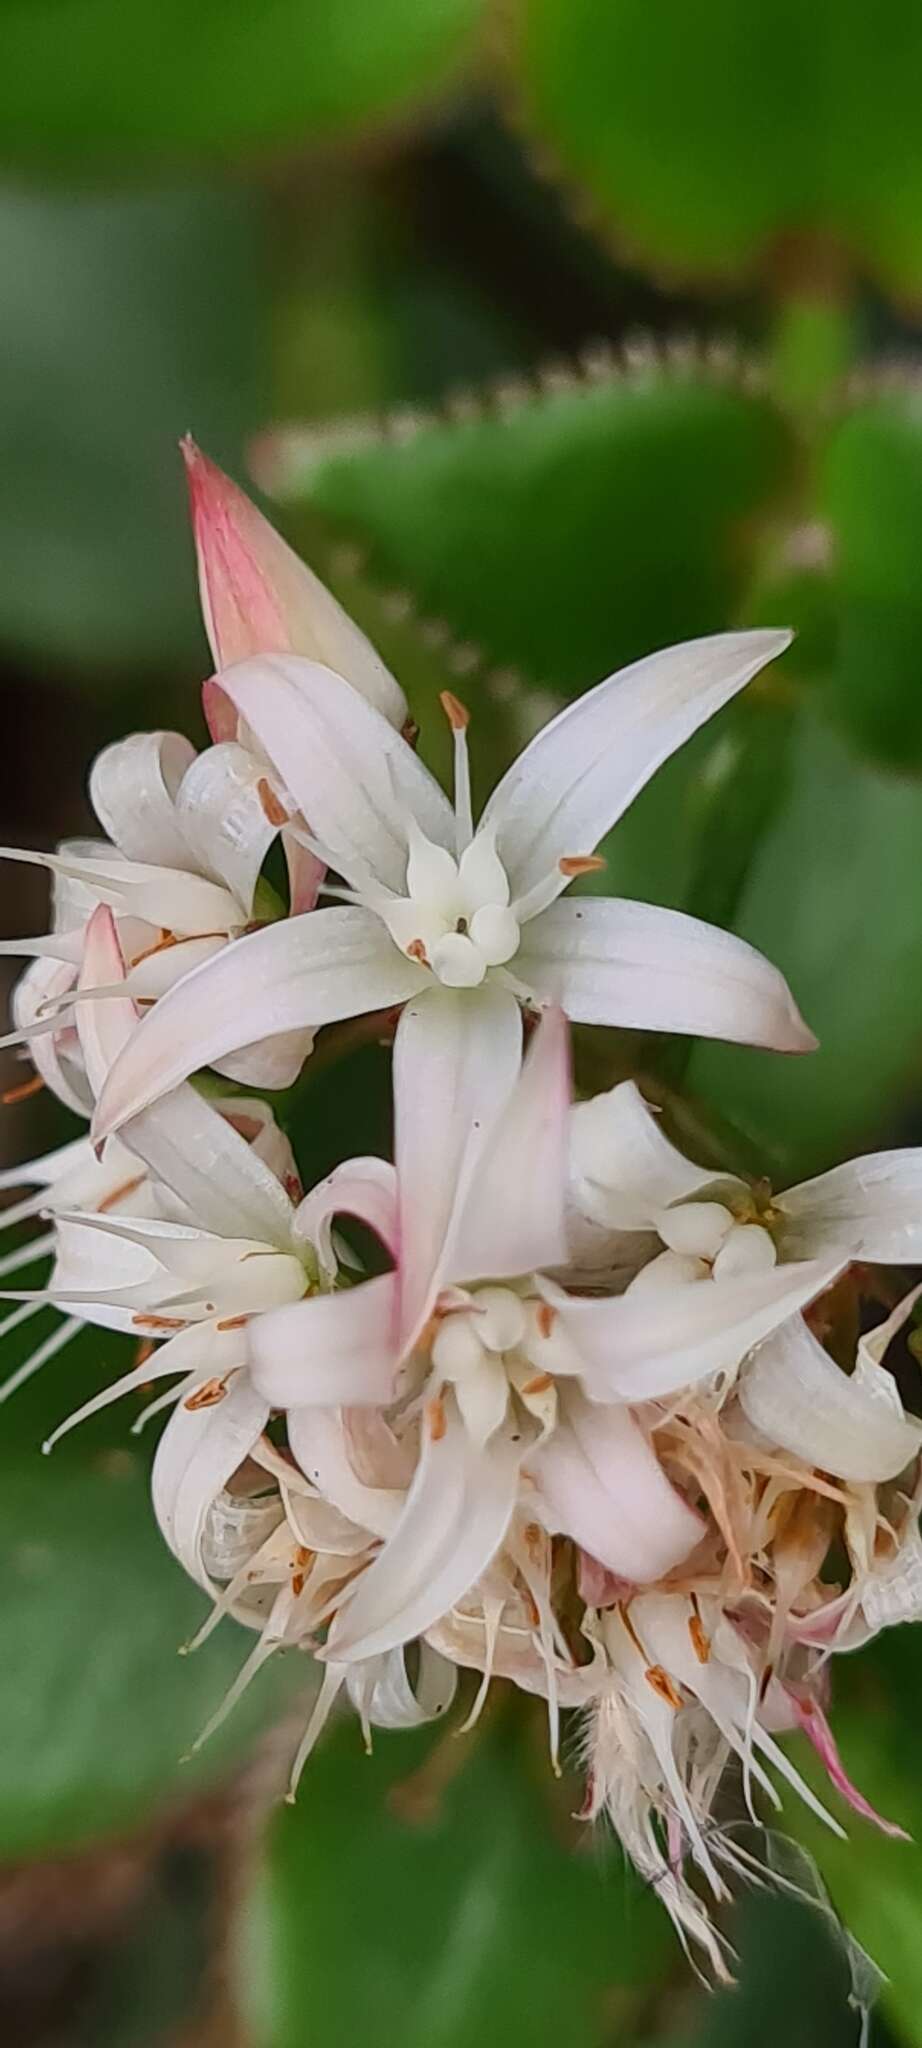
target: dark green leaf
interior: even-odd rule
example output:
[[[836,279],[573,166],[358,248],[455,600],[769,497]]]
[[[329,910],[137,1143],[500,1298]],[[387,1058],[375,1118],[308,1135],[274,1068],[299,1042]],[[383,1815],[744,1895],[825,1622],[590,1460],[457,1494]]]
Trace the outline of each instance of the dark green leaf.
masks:
[[[791,786],[755,858],[736,922],[739,930],[782,968],[808,1021],[821,1039],[820,1052],[789,1059],[724,1047],[699,1045],[691,1069],[694,1086],[753,1136],[784,1181],[876,1140],[894,1110],[900,1089],[918,1062],[922,987],[922,949],[916,881],[922,865],[922,787],[863,764],[808,707],[802,712],[790,759]]]
[[[0,1539],[4,1564],[0,1593],[0,1633],[4,1647],[0,1686],[0,1857],[9,1858],[59,1850],[136,1823],[168,1798],[180,1798],[216,1776],[244,1752],[256,1729],[307,1674],[299,1658],[271,1665],[224,1728],[188,1763],[182,1762],[256,1640],[249,1631],[227,1621],[192,1658],[176,1655],[204,1618],[208,1604],[169,1556],[155,1523],[148,1493],[147,1461],[128,1432],[143,1399],[124,1401],[43,1458],[39,1444],[51,1425],[130,1363],[131,1346],[108,1332],[93,1331],[79,1339],[4,1408],[0,1484]],[[3,1344],[4,1378],[27,1349],[20,1332]]]
[[[567,1845],[575,1830],[553,1794],[547,1759],[521,1753],[521,1723],[481,1735],[467,1757],[445,1730],[417,1735],[378,1734],[372,1759],[364,1759],[356,1725],[343,1727],[308,1766],[296,1807],[278,1816],[258,1894],[248,1910],[239,1975],[255,2048],[302,2048],[314,2015],[323,2015],[328,2039],[374,2042],[376,2048],[465,2048],[499,2040],[539,2048],[564,2041],[595,2048],[619,2038],[643,2002],[644,1988],[670,1965],[673,1937],[658,1907],[625,1873],[617,1857],[607,1869],[588,1838],[576,1854]]]
[[[80,666],[97,690],[102,672],[123,663],[154,670],[174,659],[194,659],[199,675],[207,658],[198,618],[183,480],[175,442],[190,427],[215,458],[240,469],[242,442],[259,418],[263,267],[260,210],[244,192],[181,191],[119,198],[46,198],[8,191],[0,199],[0,265],[5,283],[0,355],[0,641],[35,656]]]
[[[900,768],[922,768],[922,581],[919,574],[919,535],[922,530],[922,418],[918,396],[905,389],[862,406],[837,427],[824,453],[820,479],[820,508],[830,528],[839,636],[830,692],[830,706],[863,749]]]
[[[513,92],[527,129],[594,201],[602,216],[641,259],[680,272],[722,276],[777,260],[779,270],[817,277],[816,237],[850,254],[893,290],[917,292],[922,284],[922,155],[917,109],[922,72],[922,19],[911,0],[885,0],[873,11],[860,0],[805,7],[793,0],[703,0],[694,7],[672,0],[513,0]]]
[[[176,151],[219,154],[334,135],[386,114],[441,85],[465,52],[479,14],[479,0],[351,0],[261,0],[201,0],[191,9],[181,0],[136,0],[129,6],[101,0],[8,0],[0,22],[0,127],[6,159],[33,163],[161,155]]]

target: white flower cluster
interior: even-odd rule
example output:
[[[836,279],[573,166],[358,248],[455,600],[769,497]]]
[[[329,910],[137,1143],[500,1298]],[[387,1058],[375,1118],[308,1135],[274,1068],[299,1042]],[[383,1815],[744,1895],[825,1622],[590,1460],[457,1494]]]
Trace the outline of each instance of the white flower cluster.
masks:
[[[323,1674],[291,1783],[339,1694],[348,1695],[366,1727],[409,1725],[446,1711],[462,1667],[482,1673],[472,1720],[494,1675],[546,1697],[555,1756],[561,1708],[584,1712],[589,1814],[606,1812],[683,1931],[721,1971],[724,1953],[693,1875],[721,1897],[735,1853],[711,1821],[719,1781],[734,1752],[750,1798],[785,1778],[836,1827],[776,1738],[804,1728],[840,1794],[867,1813],[841,1762],[823,1709],[829,1656],[922,1609],[918,1425],[904,1411],[884,1354],[911,1310],[871,1268],[922,1265],[922,1152],[879,1153],[780,1194],[688,1161],[632,1081],[572,1103],[569,1021],[704,1034],[797,1053],[814,1044],[779,973],[742,941],[677,913],[595,894],[563,896],[571,879],[600,868],[596,847],[660,763],[788,644],[784,632],[725,634],[655,654],[589,691],[539,732],[473,822],[464,708],[446,694],[456,757],[452,805],[414,752],[401,690],[357,628],[235,487],[191,446],[187,451],[205,618],[218,672],[204,692],[211,743],[199,755],[176,733],[135,734],[98,757],[89,788],[104,835],[35,856],[53,876],[52,932],[8,948],[33,956],[14,993],[14,1033],[47,1086],[92,1124],[88,1136],[5,1177],[36,1190],[5,1211],[6,1224],[42,1214],[49,1228],[1,1262],[4,1282],[41,1255],[53,1261],[45,1289],[10,1289],[6,1329],[52,1303],[65,1319],[5,1388],[6,1393],[87,1322],[132,1333],[142,1348],[133,1367],[61,1426],[154,1379],[170,1383],[144,1412],[173,1407],[152,1467],[154,1510],[170,1548],[214,1602],[205,1630],[229,1612],[257,1636],[225,1711],[259,1663],[286,1644],[310,1651]],[[305,1195],[288,1143],[259,1092],[292,1084],[323,1026],[384,1011],[393,1025],[394,1160],[351,1158]],[[370,1277],[348,1246],[349,1217],[370,1228],[383,1250]],[[288,865],[287,901],[263,877],[277,837]],[[861,1296],[893,1311],[864,1335]],[[206,1066],[227,1078],[204,1091],[188,1078]]]

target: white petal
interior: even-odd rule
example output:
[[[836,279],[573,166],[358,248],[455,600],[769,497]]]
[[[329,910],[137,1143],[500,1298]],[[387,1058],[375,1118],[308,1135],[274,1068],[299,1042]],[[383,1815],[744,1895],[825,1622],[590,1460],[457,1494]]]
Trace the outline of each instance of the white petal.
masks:
[[[416,1637],[441,1619],[483,1573],[502,1544],[514,1507],[518,1473],[518,1452],[504,1435],[497,1434],[483,1450],[475,1449],[451,1400],[446,1398],[442,1412],[444,1427],[440,1436],[427,1435],[401,1520],[380,1554],[358,1581],[332,1623],[327,1646],[331,1659],[349,1661],[385,1651]]]
[[[418,1726],[444,1715],[456,1693],[458,1675],[456,1666],[423,1641],[419,1649],[415,1683],[411,1684],[407,1672],[403,1645],[367,1665],[351,1666],[347,1687],[352,1701],[371,1725],[391,1729]]]
[[[572,1388],[563,1397],[561,1418],[551,1437],[526,1462],[526,1471],[534,1478],[538,1492],[537,1512],[548,1531],[568,1535],[617,1576],[641,1584],[658,1579],[688,1555],[701,1539],[706,1525],[669,1482],[647,1440],[626,1408],[594,1405]]]
[[[549,876],[563,857],[590,854],[664,760],[790,643],[791,634],[781,631],[757,631],[711,636],[655,653],[608,678],[564,709],[532,741],[499,784],[485,810],[480,826],[497,829],[499,854],[511,876],[516,897]]]
[[[266,786],[264,767],[241,747],[231,742],[208,748],[192,762],[179,787],[176,805],[177,820],[199,867],[230,890],[247,918],[251,915],[255,888],[266,855],[280,828],[267,815],[262,796]]]
[[[853,1258],[875,1262],[916,1264],[922,1261],[922,1149],[909,1148],[874,1154],[845,1163],[777,1197],[774,1204],[783,1220],[783,1243],[786,1257],[815,1256],[834,1245],[847,1249]]]
[[[287,1089],[296,1081],[306,1060],[313,1050],[316,1032],[310,1028],[277,1034],[258,1041],[213,1062],[215,1070],[225,1077],[249,1089],[274,1091]]]
[[[241,924],[240,907],[227,890],[195,874],[168,867],[125,860],[113,850],[107,854],[77,855],[63,849],[55,855],[2,847],[0,857],[43,867],[60,879],[88,886],[95,900],[87,905],[87,912],[97,902],[106,902],[120,914],[129,914],[184,936],[227,931]]]
[[[664,1134],[661,1118],[647,1105],[634,1081],[625,1081],[603,1094],[575,1106],[571,1114],[571,1155],[574,1200],[594,1221],[620,1231],[650,1230],[662,1212],[721,1183],[721,1187],[744,1189],[744,1183],[689,1162]]]
[[[722,1285],[727,1279],[769,1270],[775,1267],[778,1257],[774,1242],[768,1230],[757,1224],[734,1223],[713,1262],[713,1278]]]
[[[122,1142],[178,1197],[202,1228],[221,1237],[247,1236],[283,1251],[290,1248],[294,1213],[290,1199],[269,1166],[220,1113],[190,1085],[184,1085],[123,1127]]]
[[[348,906],[315,911],[273,925],[237,941],[181,982],[144,1018],[111,1075],[99,1104],[96,1138],[101,1139],[197,1069],[257,1040],[310,1024],[315,1026],[408,1000],[428,979],[426,971],[396,952],[375,914]]]
[[[29,1056],[36,1070],[52,1093],[79,1116],[86,1117],[92,1112],[93,1096],[84,1072],[76,1032],[64,1036],[36,1034],[29,1042]],[[76,973],[72,965],[54,960],[36,959],[16,981],[11,1000],[11,1013],[14,1024],[26,1032],[38,1021],[46,1003],[53,1003],[75,985]]]
[[[569,1031],[562,1011],[550,1010],[542,1017],[528,1050],[521,1073],[487,1136],[464,1202],[458,1214],[450,1251],[451,1278],[455,1281],[524,1276],[536,1268],[564,1264],[567,1254],[565,1200],[570,1098],[570,1060]]]
[[[268,1417],[268,1408],[243,1371],[235,1376],[224,1399],[210,1408],[191,1411],[181,1406],[171,1417],[158,1446],[152,1472],[152,1497],[156,1518],[167,1543],[187,1572],[207,1590],[212,1590],[200,1554],[209,1507],[259,1439]]]
[[[517,1001],[506,991],[487,985],[476,992],[455,992],[431,986],[404,1010],[397,1029],[394,1052],[395,1152],[400,1202],[400,1326],[402,1350],[411,1345],[431,1310],[440,1285],[450,1276],[445,1262],[450,1252],[449,1235],[501,1107],[508,1099],[520,1068],[521,1022]]]
[[[287,1418],[289,1446],[302,1472],[319,1490],[322,1496],[353,1522],[378,1537],[389,1536],[397,1525],[404,1506],[404,1492],[390,1486],[367,1484],[357,1473],[350,1457],[341,1412],[333,1407],[291,1406]]]
[[[112,1067],[137,1027],[138,1013],[132,1000],[127,995],[76,1004],[77,1030],[87,1076],[94,1094],[98,1097]],[[100,904],[89,920],[86,928],[83,960],[78,979],[78,990],[83,991],[113,987],[124,982],[125,970],[115,920],[109,908]]]
[[[194,870],[195,863],[176,818],[175,799],[182,777],[195,758],[195,748],[179,733],[160,731],[134,734],[105,748],[95,759],[89,776],[89,795],[94,810],[107,835],[127,859],[182,870]]]
[[[385,1407],[392,1398],[396,1362],[395,1323],[397,1292],[396,1275],[387,1273],[342,1293],[319,1295],[260,1316],[249,1326],[250,1363],[253,1380],[273,1407],[358,1404],[367,1402]]]
[[[434,973],[446,987],[462,989],[479,987],[484,981],[488,964],[469,936],[456,932],[450,932],[437,939],[431,950],[430,957]]]
[[[218,683],[252,731],[317,838],[335,857],[335,866],[351,880],[372,881],[401,893],[407,866],[407,813],[413,817],[428,838],[447,847],[453,842],[453,815],[444,793],[392,725],[339,676],[320,665],[291,656],[275,656],[241,663],[221,675]]]
[[[823,1349],[799,1315],[760,1345],[741,1373],[737,1396],[748,1421],[773,1443],[845,1480],[879,1482],[897,1476],[916,1454],[922,1441],[922,1428],[904,1415],[894,1380],[872,1357],[849,1378]]]
[[[557,1309],[559,1322],[583,1359],[586,1389],[601,1399],[619,1398],[636,1401],[656,1398],[695,1383],[719,1371],[732,1371],[755,1345],[829,1286],[848,1261],[832,1258],[781,1266],[751,1277],[718,1283],[707,1279],[676,1285],[656,1294],[634,1290],[611,1300],[572,1299],[543,1283],[543,1290]]]
[[[295,1241],[313,1246],[326,1274],[331,1278],[335,1276],[337,1263],[332,1241],[332,1223],[336,1217],[345,1214],[359,1219],[372,1229],[392,1256],[396,1256],[398,1241],[397,1190],[395,1169],[389,1163],[375,1157],[366,1157],[348,1161],[338,1167],[312,1190],[299,1205],[294,1221]]]
[[[509,1394],[505,1372],[499,1360],[484,1353],[481,1361],[456,1382],[454,1392],[460,1414],[472,1443],[481,1450],[502,1424],[507,1414]]]
[[[681,1255],[708,1260],[714,1260],[735,1227],[732,1214],[720,1202],[701,1200],[681,1203],[660,1213],[656,1220],[657,1231],[667,1248]],[[774,1257],[766,1263],[775,1264]]]
[[[510,893],[508,877],[496,850],[495,832],[480,829],[462,854],[458,877],[460,898],[467,916],[472,917],[478,910],[487,906],[505,907],[509,905]]]
[[[555,904],[524,927],[515,973],[543,999],[559,1003],[574,1021],[648,1030],[674,1031],[794,1052],[813,1050],[816,1041],[802,1020],[782,975],[745,941],[678,912],[617,898],[583,898]]]

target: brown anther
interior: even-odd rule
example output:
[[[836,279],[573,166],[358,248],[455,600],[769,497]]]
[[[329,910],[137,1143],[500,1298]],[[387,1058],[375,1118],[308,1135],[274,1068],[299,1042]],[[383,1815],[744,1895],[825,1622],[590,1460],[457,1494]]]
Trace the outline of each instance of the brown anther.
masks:
[[[569,879],[583,875],[598,872],[604,869],[606,865],[604,858],[597,856],[573,856],[561,858],[558,863],[560,873]]]
[[[217,1331],[222,1332],[238,1329],[246,1326],[250,1317],[246,1314],[239,1315],[218,1321],[215,1326]]]
[[[688,1631],[696,1657],[702,1665],[708,1664],[710,1656],[710,1642],[705,1632],[703,1624],[698,1614],[694,1614],[688,1618]]]
[[[418,723],[412,717],[408,717],[401,730],[401,736],[409,747],[415,749],[419,738],[420,728]]]
[[[542,1394],[549,1390],[553,1385],[553,1375],[542,1371],[522,1386],[521,1393],[525,1396],[534,1396]]]
[[[764,1700],[774,1674],[774,1665],[771,1663],[767,1663],[762,1674],[759,1687],[759,1699],[760,1705]]]
[[[450,691],[443,691],[440,695],[440,702],[453,732],[467,730],[470,720],[470,714],[466,706]]]
[[[134,1364],[134,1370],[139,1371],[145,1367],[155,1353],[156,1347],[153,1341],[148,1338],[139,1342],[136,1352]]]
[[[132,1316],[132,1326],[148,1329],[155,1332],[181,1330],[186,1327],[185,1320],[180,1318],[172,1318],[150,1313],[143,1313],[139,1312]]]
[[[129,1196],[144,1183],[145,1175],[142,1173],[130,1179],[106,1196],[97,1206],[96,1213],[100,1215],[105,1214],[121,1201]]]
[[[295,1548],[294,1557],[295,1565],[300,1569],[305,1569],[312,1559],[314,1554],[310,1549],[303,1545],[299,1545]]]
[[[426,1411],[431,1441],[438,1442],[444,1437],[447,1425],[444,1404],[441,1396],[436,1396],[428,1403]]]
[[[680,1711],[684,1704],[681,1694],[663,1667],[656,1665],[645,1669],[644,1677],[655,1693],[676,1711]]]
[[[298,1203],[303,1199],[304,1192],[302,1183],[298,1175],[290,1170],[283,1175],[283,1186],[287,1195],[294,1205]]]
[[[408,957],[417,961],[428,968],[430,964],[424,942],[421,938],[416,938],[409,943],[405,949]]]
[[[536,1629],[540,1628],[540,1612],[532,1595],[526,1591],[524,1602],[530,1625]]]
[[[549,1338],[557,1318],[557,1311],[549,1302],[541,1300],[538,1305],[536,1313],[537,1328],[541,1337],[545,1340]]]
[[[533,1558],[539,1559],[543,1553],[544,1541],[543,1532],[540,1526],[534,1522],[530,1522],[524,1527],[523,1536],[526,1548]]]
[[[303,1591],[305,1580],[305,1576],[301,1571],[293,1575],[291,1581],[291,1590],[294,1597],[298,1599]]]
[[[267,779],[263,777],[257,782],[257,792],[262,810],[268,822],[275,827],[281,827],[289,822],[289,814],[281,804]]]
[[[7,1090],[0,1095],[0,1102],[4,1106],[11,1106],[34,1096],[44,1088],[45,1083],[41,1075],[35,1074],[30,1079]]]
[[[220,1378],[211,1378],[196,1389],[186,1398],[183,1404],[187,1411],[194,1412],[217,1405],[225,1397],[227,1390],[226,1381]]]

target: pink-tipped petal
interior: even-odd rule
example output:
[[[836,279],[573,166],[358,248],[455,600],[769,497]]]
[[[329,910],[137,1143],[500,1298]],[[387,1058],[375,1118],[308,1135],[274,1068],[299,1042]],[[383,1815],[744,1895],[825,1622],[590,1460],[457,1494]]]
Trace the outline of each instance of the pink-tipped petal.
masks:
[[[75,1009],[77,1029],[88,1080],[95,1096],[99,1095],[112,1067],[137,1028],[138,1013],[132,1000],[127,995],[77,1002]],[[111,909],[101,904],[89,919],[86,929],[83,960],[78,979],[78,992],[115,987],[125,980],[125,968],[116,924]]]
[[[525,926],[514,972],[543,999],[559,1003],[573,1021],[704,1036],[794,1053],[815,1049],[816,1041],[802,1019],[782,974],[743,940],[682,913],[625,899],[594,897],[557,902]]]
[[[316,576],[288,546],[242,490],[186,437],[181,445],[187,473],[203,616],[216,667],[222,668],[260,653],[296,653],[323,662],[341,674],[399,729],[408,715],[403,693],[368,640]]]
[[[368,1225],[376,1234],[392,1257],[396,1259],[399,1242],[398,1209],[395,1169],[390,1163],[373,1156],[345,1161],[313,1189],[300,1204],[294,1222],[295,1237],[315,1248],[322,1267],[334,1275],[337,1263],[332,1241],[332,1225],[337,1215],[349,1215]]]
[[[461,1209],[453,1235],[450,1256],[453,1279],[457,1282],[526,1275],[536,1268],[562,1266],[567,1260],[566,1189],[571,1088],[569,1028],[562,1012],[553,1008],[544,1014],[532,1039],[520,1074],[485,1143],[469,1193]]]
[[[881,1816],[848,1777],[837,1746],[833,1732],[823,1711],[817,1702],[798,1699],[793,1692],[788,1697],[797,1724],[808,1737],[832,1783],[855,1813],[869,1821],[888,1836],[907,1841],[912,1837],[898,1824]]]

